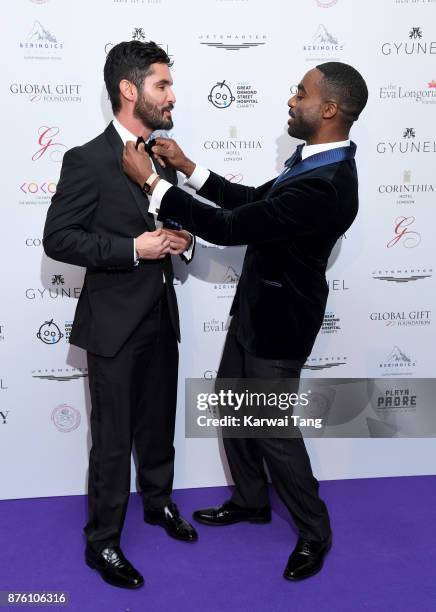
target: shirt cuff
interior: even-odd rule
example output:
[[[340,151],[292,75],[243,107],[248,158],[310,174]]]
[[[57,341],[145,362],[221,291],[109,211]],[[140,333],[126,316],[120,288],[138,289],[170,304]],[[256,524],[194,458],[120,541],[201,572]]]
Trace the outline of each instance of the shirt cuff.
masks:
[[[139,264],[139,260],[136,249],[136,240],[134,237],[133,242],[133,246],[134,262],[134,266],[140,265]]]
[[[190,247],[186,250],[184,251],[183,255],[187,261],[191,261],[193,254],[194,240],[194,236],[189,231],[188,233],[190,234],[191,238],[191,243]]]
[[[193,172],[190,177],[186,179],[184,183],[185,185],[194,189],[197,191],[201,189],[209,177],[211,172],[207,169],[197,164]]]
[[[150,213],[157,217],[159,213],[161,202],[163,198],[166,193],[173,185],[164,179],[160,179],[157,183],[154,189],[152,194],[148,211]]]

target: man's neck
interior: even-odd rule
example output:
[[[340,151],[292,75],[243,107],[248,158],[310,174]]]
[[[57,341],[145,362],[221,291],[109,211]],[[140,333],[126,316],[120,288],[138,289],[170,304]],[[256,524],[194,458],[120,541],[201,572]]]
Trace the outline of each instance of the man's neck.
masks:
[[[116,118],[122,126],[137,137],[142,136],[146,141],[152,132],[152,130],[145,127],[141,121],[135,117],[126,113],[126,112],[121,111],[115,115]]]
[[[325,135],[316,135],[312,138],[307,140],[306,143],[308,145],[327,144],[337,142],[341,142],[349,140],[349,134],[345,132],[340,133]]]

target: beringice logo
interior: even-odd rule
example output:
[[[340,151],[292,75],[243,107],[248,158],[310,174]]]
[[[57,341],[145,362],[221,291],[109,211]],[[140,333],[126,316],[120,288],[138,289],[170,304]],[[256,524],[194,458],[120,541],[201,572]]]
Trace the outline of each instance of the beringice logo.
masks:
[[[392,248],[400,244],[406,248],[415,248],[421,243],[421,235],[416,231],[410,229],[415,221],[415,217],[413,216],[406,217],[400,216],[395,219],[394,226],[394,235],[386,244],[387,248]]]
[[[228,108],[235,100],[235,98],[230,88],[226,83],[224,79],[223,81],[215,84],[212,88],[208,96],[209,101],[215,108],[222,109]]]
[[[383,363],[379,363],[379,369],[383,370],[382,376],[394,376],[403,374],[409,375],[413,374],[413,368],[417,365],[399,346],[395,345]]]
[[[62,143],[57,140],[57,136],[59,135],[60,131],[59,127],[53,126],[41,126],[38,131],[38,137],[37,141],[38,147],[32,156],[32,161],[37,161],[47,154],[51,161],[58,163],[62,161],[63,156],[67,147]]]
[[[303,50],[310,53],[311,57],[315,54],[315,55],[323,58],[332,57],[332,54],[343,50],[343,44],[339,42],[338,38],[328,30],[324,24],[320,24],[312,39],[310,44],[304,45]]]
[[[81,420],[81,416],[79,411],[75,408],[66,404],[61,404],[52,411],[51,418],[52,421],[57,430],[63,433],[68,433],[73,431],[79,427]]]
[[[200,43],[201,45],[229,51],[237,51],[262,46],[266,44],[267,35],[253,34],[243,34],[239,35],[225,34],[207,34],[199,36]]]
[[[45,344],[50,345],[57,344],[61,339],[64,335],[61,331],[57,324],[52,319],[49,321],[45,321],[40,327],[36,335],[38,339],[42,341]]]
[[[63,43],[59,41],[57,37],[44,25],[39,20],[35,20],[25,40],[19,43],[21,49],[23,49],[34,54],[34,55],[25,56],[26,59],[42,59],[46,58],[55,59],[59,59],[58,51],[63,49]]]

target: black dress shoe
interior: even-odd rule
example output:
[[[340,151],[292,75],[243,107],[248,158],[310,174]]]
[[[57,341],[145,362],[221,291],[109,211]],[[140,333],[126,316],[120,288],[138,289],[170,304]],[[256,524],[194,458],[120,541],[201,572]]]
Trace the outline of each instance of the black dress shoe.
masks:
[[[253,509],[240,507],[230,500],[224,503],[220,506],[211,508],[201,509],[193,513],[194,519],[204,524],[211,525],[223,526],[245,521],[252,523],[267,523],[271,521],[271,511],[269,505],[259,509]]]
[[[145,522],[150,524],[162,526],[170,536],[176,539],[189,542],[193,542],[197,541],[198,537],[197,533],[191,524],[181,517],[176,504],[170,503],[161,510],[145,510],[144,515]]]
[[[293,581],[301,580],[309,577],[319,572],[322,568],[325,556],[330,549],[332,541],[331,536],[323,541],[313,541],[302,538],[299,538],[296,547],[289,558],[287,565],[284,572],[284,578]]]
[[[119,547],[108,547],[104,549],[99,553],[94,552],[89,545],[87,546],[85,556],[87,565],[92,568],[97,570],[105,581],[113,586],[124,588],[134,589],[143,586],[144,580],[142,576],[131,564],[124,556]]]

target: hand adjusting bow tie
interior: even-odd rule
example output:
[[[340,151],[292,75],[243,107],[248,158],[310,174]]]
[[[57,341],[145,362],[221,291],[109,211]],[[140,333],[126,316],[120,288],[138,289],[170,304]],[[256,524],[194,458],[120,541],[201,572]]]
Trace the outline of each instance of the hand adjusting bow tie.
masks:
[[[147,152],[150,157],[154,159],[154,155],[152,151],[152,147],[156,144],[156,139],[151,139],[146,143],[143,137],[138,137],[136,143],[135,148],[138,150],[139,144],[143,143],[145,151]],[[179,223],[175,221],[170,219],[166,219],[164,223],[164,227],[168,227],[172,229],[179,230],[183,229],[183,226]],[[156,166],[156,161],[155,164]]]
[[[143,143],[144,144],[144,148],[148,155],[153,156],[152,147],[156,144],[156,140],[155,139],[151,139],[147,142],[146,143],[143,137],[138,137],[136,143],[135,148],[138,149],[139,145],[139,144]]]

